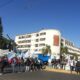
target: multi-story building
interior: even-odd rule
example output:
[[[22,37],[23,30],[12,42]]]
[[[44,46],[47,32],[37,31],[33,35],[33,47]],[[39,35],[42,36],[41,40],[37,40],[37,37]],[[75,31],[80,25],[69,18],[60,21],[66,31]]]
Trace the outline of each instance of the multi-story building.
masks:
[[[75,47],[74,43],[64,38],[61,38],[61,42],[63,43],[63,46],[68,48],[68,53],[75,54],[76,54],[80,55],[80,48]]]
[[[18,49],[23,50],[30,50],[32,53],[34,50],[38,50],[40,52],[44,46],[45,47],[47,45],[49,45],[51,49],[52,53],[52,54],[59,55],[60,51],[60,45],[61,35],[60,31],[53,29],[47,29],[45,30],[46,29],[42,30],[41,31],[29,34],[19,35],[16,36],[15,41],[18,45]]]
[[[74,46],[74,45],[71,41],[67,40],[66,39],[61,37],[61,34],[59,30],[53,29],[45,29],[41,30],[38,32],[25,34],[21,35],[17,35],[15,38],[15,42],[16,42],[18,46],[16,47],[20,50],[30,50],[30,52],[34,52],[36,50],[40,53],[42,49],[43,48],[47,45],[49,45],[51,49],[52,55],[56,56],[60,56],[60,50],[61,42],[62,42],[64,46],[68,47],[68,51],[71,53],[73,53],[80,54],[80,49]]]

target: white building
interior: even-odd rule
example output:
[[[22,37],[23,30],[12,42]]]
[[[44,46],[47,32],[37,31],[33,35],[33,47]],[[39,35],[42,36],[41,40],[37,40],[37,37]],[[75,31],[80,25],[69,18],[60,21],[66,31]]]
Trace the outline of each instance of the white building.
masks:
[[[75,54],[80,55],[80,48],[77,48],[74,44],[74,43],[64,38],[61,38],[61,42],[63,43],[63,46],[68,48],[68,52],[72,54],[71,55]],[[68,55],[68,57],[69,57],[69,56]]]
[[[41,30],[41,31],[29,34],[19,35],[16,36],[15,41],[17,43],[18,47],[18,49],[23,50],[30,50],[32,53],[34,50],[38,50],[40,52],[44,46],[45,47],[47,45],[49,45],[51,49],[52,53],[52,54],[57,55],[59,55],[60,51],[60,46],[61,34],[59,30],[51,29],[43,29],[45,30]]]
[[[17,43],[19,51],[20,50],[30,50],[31,53],[35,51],[36,50],[39,52],[41,52],[42,48],[46,46],[47,45],[49,45],[51,49],[52,55],[57,56],[59,57],[60,53],[60,48],[61,44],[60,46],[61,42],[62,40],[62,42],[64,45],[64,46],[68,47],[68,51],[72,53],[75,53],[80,54],[80,49],[73,46],[75,45],[73,43],[69,41],[64,38],[61,37],[61,34],[59,30],[53,29],[44,29],[42,30],[41,30],[38,32],[26,34],[21,35],[17,35],[15,38],[15,42]]]

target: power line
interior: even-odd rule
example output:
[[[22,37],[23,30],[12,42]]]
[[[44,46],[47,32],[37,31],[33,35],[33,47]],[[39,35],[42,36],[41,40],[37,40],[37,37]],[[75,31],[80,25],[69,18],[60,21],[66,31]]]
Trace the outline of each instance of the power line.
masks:
[[[0,8],[4,7],[8,5],[14,1],[15,0],[10,0],[0,5]]]

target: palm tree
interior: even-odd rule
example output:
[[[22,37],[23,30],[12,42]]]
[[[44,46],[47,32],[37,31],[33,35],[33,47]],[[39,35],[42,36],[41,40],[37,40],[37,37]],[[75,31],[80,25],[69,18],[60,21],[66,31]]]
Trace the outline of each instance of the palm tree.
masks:
[[[75,60],[78,60],[78,56],[75,52],[74,54]]]
[[[46,48],[42,48],[42,52],[44,56],[45,54],[46,56],[47,52]]]
[[[68,48],[66,46],[65,48],[62,42],[61,41],[60,53],[60,59],[63,60],[65,59],[65,54],[69,53],[68,52]]]
[[[61,57],[64,52],[64,47],[62,42],[61,41],[60,51],[60,55]]]
[[[68,48],[66,47],[64,47],[64,53],[67,54],[68,52]]]
[[[49,45],[46,45],[46,48],[49,54],[50,53],[51,55],[51,49]]]
[[[50,54],[51,54],[51,50],[49,45],[46,45],[46,46],[42,48],[42,52],[44,56],[45,55],[49,53]]]

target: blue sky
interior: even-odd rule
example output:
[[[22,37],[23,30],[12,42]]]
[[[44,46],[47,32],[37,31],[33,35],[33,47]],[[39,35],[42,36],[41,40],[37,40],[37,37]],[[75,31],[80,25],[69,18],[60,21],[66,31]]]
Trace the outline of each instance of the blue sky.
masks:
[[[7,33],[11,38],[15,39],[15,36],[18,34],[22,34],[34,32],[41,30],[42,28],[59,29],[61,32],[63,37],[65,37],[65,38],[70,40],[74,42],[76,46],[80,47],[80,0],[0,0],[0,15],[2,18],[2,22],[4,30],[4,34],[6,35]]]

